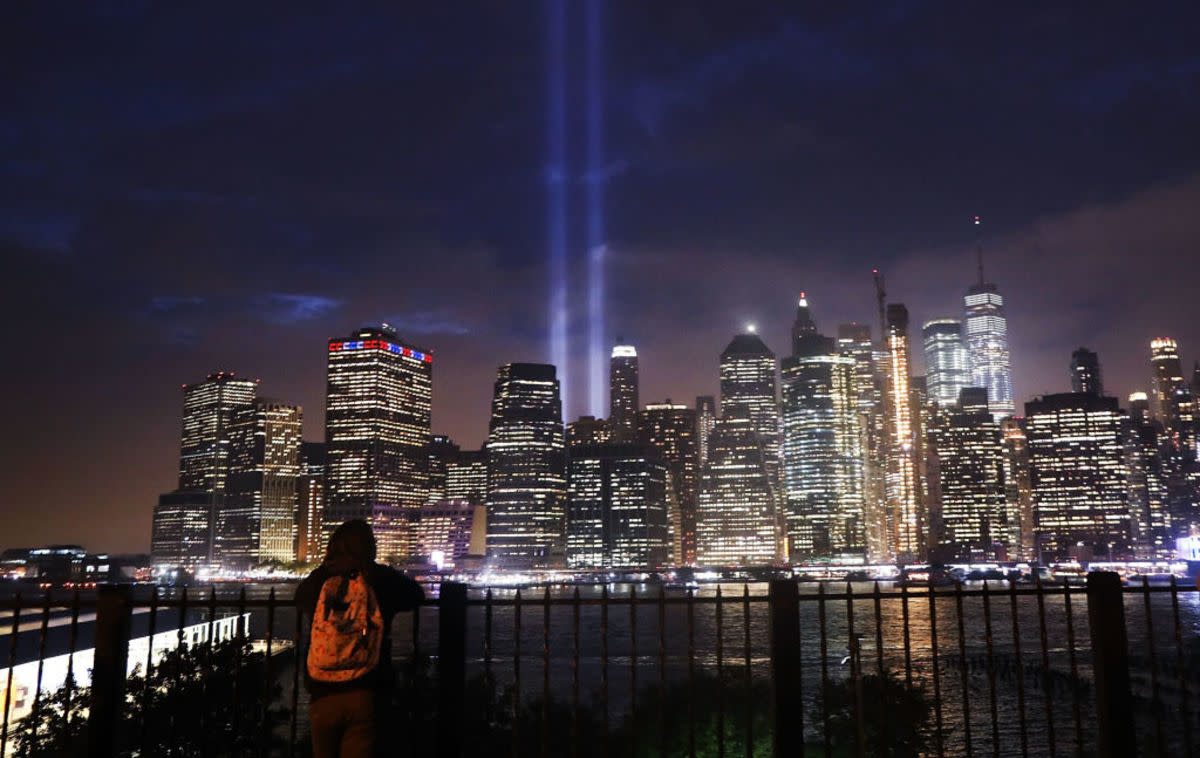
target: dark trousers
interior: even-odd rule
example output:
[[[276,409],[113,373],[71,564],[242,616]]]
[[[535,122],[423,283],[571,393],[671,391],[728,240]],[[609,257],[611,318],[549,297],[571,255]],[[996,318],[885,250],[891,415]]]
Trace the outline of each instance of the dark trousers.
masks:
[[[377,695],[369,688],[325,695],[312,702],[310,706],[310,719],[314,758],[373,758],[376,747],[376,706]]]

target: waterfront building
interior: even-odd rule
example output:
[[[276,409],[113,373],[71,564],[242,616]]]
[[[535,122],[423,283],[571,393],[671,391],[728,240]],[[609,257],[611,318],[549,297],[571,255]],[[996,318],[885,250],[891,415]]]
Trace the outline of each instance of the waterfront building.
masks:
[[[373,527],[381,560],[396,562],[410,554],[413,547],[411,526],[421,505],[427,501],[427,446],[431,438],[432,354],[404,342],[390,326],[361,328],[348,337],[328,340],[326,411],[326,504],[323,516],[326,535],[347,519],[362,518]]]
[[[701,566],[758,566],[778,563],[783,557],[783,543],[775,496],[762,439],[751,420],[741,415],[726,415],[717,421],[710,439],[709,463],[703,469],[697,507],[697,564]]]
[[[901,304],[889,304],[886,309],[887,331],[885,365],[885,385],[884,402],[886,425],[885,491],[889,532],[889,552],[899,560],[909,562],[920,559],[926,547],[926,517],[921,479],[917,456],[918,407],[914,407],[911,379],[907,308]]]
[[[612,441],[612,427],[606,419],[599,419],[592,416],[581,416],[575,421],[566,425],[566,443],[569,448],[579,445],[589,445],[602,444]]]
[[[962,323],[959,319],[942,318],[927,321],[922,328],[923,348],[926,370],[927,391],[931,401],[943,408],[955,407],[961,389],[970,385],[970,373],[966,351],[962,339]]]
[[[987,388],[991,413],[998,420],[1015,412],[1014,396],[1004,301],[995,284],[984,281],[982,262],[979,268],[979,281],[969,288],[964,298],[965,311],[963,336],[966,348],[970,373],[970,386]]]
[[[449,498],[422,505],[416,525],[416,546],[415,556],[435,566],[440,570],[458,568],[466,555],[482,555],[485,549],[486,513],[484,506],[463,499]]]
[[[646,570],[668,566],[671,555],[668,504],[669,472],[653,447],[643,445],[610,443],[573,447],[569,455],[566,554],[568,567],[582,569],[622,568]]]
[[[863,487],[865,483],[863,437],[859,416],[855,357],[841,355],[834,340],[817,333],[803,297],[793,330],[793,354],[782,361],[782,462],[788,556],[793,561],[852,555],[861,559],[865,548]]]
[[[1122,420],[1116,399],[1083,393],[1064,393],[1044,396],[1025,403],[1026,427],[1030,454],[1035,524],[1035,538],[1039,551],[1045,559],[1069,557],[1081,545],[1097,557],[1128,553],[1130,518],[1126,487],[1124,453],[1121,434]]]
[[[211,564],[212,560],[210,525],[214,494],[203,490],[177,490],[160,495],[153,512],[151,544],[151,562],[156,571],[182,568],[191,572]]]
[[[639,384],[638,357],[634,345],[618,344],[613,347],[610,358],[610,413],[609,420],[613,441],[625,443],[635,442],[637,437],[637,415],[639,408]]]
[[[1100,365],[1097,353],[1081,347],[1073,352],[1070,368],[1070,376],[1072,392],[1093,394],[1099,396],[1104,396]]]
[[[969,404],[941,411],[930,426],[928,437],[936,465],[940,522],[940,555],[962,560],[997,559],[998,547],[1005,554],[1010,540],[1006,523],[1006,501],[1003,451],[1000,426],[990,414],[985,396],[977,407]]]
[[[744,418],[750,422],[750,427],[758,436],[763,449],[764,459],[774,496],[780,496],[779,427],[779,413],[776,382],[778,367],[775,355],[755,332],[751,331],[735,336],[720,356],[720,371],[721,411],[723,419]]]
[[[183,566],[190,569],[213,564],[218,511],[223,502],[229,463],[229,430],[234,414],[255,404],[258,380],[237,379],[235,372],[218,371],[207,376],[204,381],[183,386],[184,400],[182,419],[178,489],[161,496],[155,510],[152,527],[152,561],[155,566]],[[203,549],[203,556],[198,558],[195,551]],[[202,539],[196,532],[202,528],[204,533]]]
[[[326,546],[322,541],[323,533],[325,446],[323,442],[302,442],[300,448],[300,473],[297,483],[297,537],[296,560],[301,563],[317,562],[323,558]]]
[[[300,448],[302,436],[302,409],[297,406],[259,398],[251,407],[238,411],[231,421],[229,433],[229,462],[225,496],[218,510],[214,555],[218,565],[227,570],[245,570],[266,562],[289,563],[296,554],[296,509],[297,483],[300,473]]]
[[[426,451],[426,504],[439,502],[446,499],[447,475],[448,462],[461,452],[460,447],[456,444],[447,435],[431,435]]]
[[[492,566],[522,568],[560,565],[565,561],[566,493],[565,446],[559,383],[554,365],[513,363],[499,367],[495,384],[487,449],[488,464],[487,511],[487,554]]]
[[[639,442],[652,447],[667,466],[671,488],[670,494],[677,501],[679,514],[678,534],[680,543],[678,547],[679,562],[690,565],[695,563],[695,523],[700,474],[699,449],[697,442],[697,419],[695,410],[683,404],[674,404],[668,399],[663,403],[648,404],[638,415]]]
[[[708,462],[709,440],[717,417],[715,399],[712,395],[696,396],[697,441],[700,467],[702,467]]]

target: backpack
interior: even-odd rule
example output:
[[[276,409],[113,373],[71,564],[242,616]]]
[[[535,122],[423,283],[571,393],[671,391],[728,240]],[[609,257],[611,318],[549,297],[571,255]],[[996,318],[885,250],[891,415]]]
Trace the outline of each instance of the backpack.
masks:
[[[344,682],[354,680],[369,674],[378,664],[382,645],[383,625],[377,597],[361,571],[346,575],[334,575],[325,580],[320,591],[312,623],[306,670],[313,680],[325,682]]]

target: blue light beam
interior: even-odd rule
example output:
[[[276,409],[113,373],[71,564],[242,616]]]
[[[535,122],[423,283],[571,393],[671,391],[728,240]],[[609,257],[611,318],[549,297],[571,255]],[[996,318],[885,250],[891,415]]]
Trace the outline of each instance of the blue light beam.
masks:
[[[604,172],[604,83],[602,52],[603,27],[602,22],[602,0],[588,0],[586,12],[587,34],[586,46],[588,87],[587,118],[587,160],[586,181],[588,269],[589,363],[589,402],[591,414],[598,418],[607,417],[606,396],[608,387],[604,345],[605,323],[605,261],[607,250],[605,241]]]
[[[557,367],[562,407],[565,413],[569,405],[569,385],[567,331],[567,285],[566,108],[566,0],[546,0],[547,30],[547,236],[550,282],[549,314],[551,363]]]

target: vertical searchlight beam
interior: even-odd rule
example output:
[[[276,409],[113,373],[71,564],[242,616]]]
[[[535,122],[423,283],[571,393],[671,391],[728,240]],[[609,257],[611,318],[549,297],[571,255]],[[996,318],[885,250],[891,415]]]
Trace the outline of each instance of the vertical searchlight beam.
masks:
[[[547,146],[547,243],[549,263],[549,291],[550,362],[556,366],[560,383],[560,395],[563,412],[567,412],[569,397],[569,384],[567,330],[568,323],[567,300],[566,157],[566,0],[546,0]]]
[[[604,83],[602,51],[603,31],[602,0],[588,0],[586,10],[587,117],[586,186],[588,264],[589,370],[589,413],[598,418],[607,417],[606,406],[607,379],[605,341],[605,275],[606,241],[604,195],[605,174],[604,163]]]

